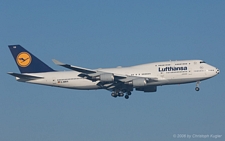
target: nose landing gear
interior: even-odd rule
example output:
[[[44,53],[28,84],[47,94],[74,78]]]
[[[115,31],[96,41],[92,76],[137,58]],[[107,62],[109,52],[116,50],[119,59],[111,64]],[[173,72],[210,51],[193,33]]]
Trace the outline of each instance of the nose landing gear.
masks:
[[[200,81],[197,81],[196,84],[196,86],[195,90],[198,91],[201,89],[199,87]]]
[[[198,87],[196,87],[195,90],[198,91],[201,89]]]

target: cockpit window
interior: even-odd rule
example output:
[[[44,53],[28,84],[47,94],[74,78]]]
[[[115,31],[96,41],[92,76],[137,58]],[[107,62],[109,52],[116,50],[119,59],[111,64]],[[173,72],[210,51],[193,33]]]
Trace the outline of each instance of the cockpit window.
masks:
[[[205,61],[201,61],[200,63],[207,63]]]

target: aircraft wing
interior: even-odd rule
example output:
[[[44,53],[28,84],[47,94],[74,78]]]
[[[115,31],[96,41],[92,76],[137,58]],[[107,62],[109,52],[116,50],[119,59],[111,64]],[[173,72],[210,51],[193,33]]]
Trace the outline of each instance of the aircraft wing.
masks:
[[[91,81],[97,81],[101,79],[101,76],[107,76],[109,79],[112,75],[113,79],[113,81],[109,82],[100,81],[97,85],[108,90],[112,90],[120,88],[127,87],[128,84],[129,86],[131,82],[132,83],[133,80],[141,79],[146,81],[148,83],[155,81],[159,80],[158,79],[157,77],[151,77],[153,78],[145,77],[132,76],[121,74],[111,73],[102,71],[94,70],[80,67],[67,64],[62,63],[54,59],[53,58],[53,62],[57,65],[70,69],[81,73],[77,76],[90,80]]]
[[[57,65],[70,69],[81,73],[77,76],[79,76],[84,78],[88,78],[86,79],[93,77],[95,77],[99,75],[108,73],[109,72],[104,72],[96,70],[89,69],[80,67],[67,64],[65,64],[61,62],[60,62],[57,60],[53,59],[52,61]],[[122,79],[128,77],[124,75],[122,75],[117,74],[113,76],[117,79]]]
[[[62,63],[57,60],[53,59],[52,60],[55,64],[69,69],[79,72],[88,74],[92,73],[96,73],[96,71],[89,69],[84,68],[71,65]]]

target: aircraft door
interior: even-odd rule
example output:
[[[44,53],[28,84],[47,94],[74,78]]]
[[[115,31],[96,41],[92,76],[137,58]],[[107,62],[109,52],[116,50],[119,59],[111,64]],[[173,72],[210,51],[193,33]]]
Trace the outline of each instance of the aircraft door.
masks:
[[[52,84],[56,85],[57,83],[57,82],[56,78],[52,78]]]
[[[188,75],[192,75],[192,68],[188,68]]]
[[[159,71],[159,76],[163,78],[164,78],[164,73],[166,72],[161,71],[160,73]]]

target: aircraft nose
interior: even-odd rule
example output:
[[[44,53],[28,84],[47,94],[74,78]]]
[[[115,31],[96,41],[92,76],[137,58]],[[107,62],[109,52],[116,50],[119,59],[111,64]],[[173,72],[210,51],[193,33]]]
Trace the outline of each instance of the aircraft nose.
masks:
[[[218,75],[220,72],[220,71],[217,67],[216,72]]]

